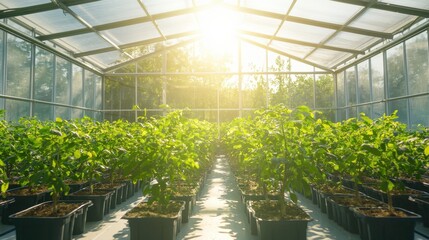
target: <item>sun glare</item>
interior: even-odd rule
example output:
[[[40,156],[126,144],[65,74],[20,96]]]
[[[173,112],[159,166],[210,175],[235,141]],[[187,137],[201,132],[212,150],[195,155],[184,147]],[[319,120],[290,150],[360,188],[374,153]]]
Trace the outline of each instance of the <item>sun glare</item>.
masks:
[[[236,17],[232,12],[219,6],[211,9],[204,13],[200,17],[201,26],[200,27],[203,39],[202,39],[205,50],[212,54],[217,55],[223,55],[227,53],[232,51],[236,47],[237,43],[236,36],[236,32],[238,25],[238,21]]]

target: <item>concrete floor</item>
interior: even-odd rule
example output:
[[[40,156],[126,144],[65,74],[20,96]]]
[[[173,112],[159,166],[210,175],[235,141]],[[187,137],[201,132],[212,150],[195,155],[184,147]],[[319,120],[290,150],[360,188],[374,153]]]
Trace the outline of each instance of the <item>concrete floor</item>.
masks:
[[[250,226],[244,211],[244,207],[241,201],[240,194],[225,158],[217,158],[215,167],[209,175],[204,188],[190,218],[188,223],[182,225],[181,232],[177,235],[177,240],[193,240],[197,239],[206,240],[255,240],[259,237],[250,235]],[[129,230],[127,222],[121,218],[126,212],[139,202],[144,200],[140,192],[133,197],[116,207],[116,209],[104,217],[103,221],[87,223],[85,233],[74,237],[73,239],[94,240],[106,240],[110,239],[121,240],[129,239]],[[330,239],[347,240],[357,240],[361,238],[356,234],[350,234],[339,226],[333,221],[328,219],[327,215],[321,213],[317,206],[312,204],[311,200],[305,198],[300,195],[299,200],[300,204],[310,215],[314,220],[308,224],[307,237],[308,240],[326,240]],[[13,226],[0,225],[0,240],[16,240]],[[429,237],[429,230],[418,223],[416,229],[425,235]],[[422,240],[429,239],[416,233],[415,240]],[[1,234],[9,231],[7,234]]]

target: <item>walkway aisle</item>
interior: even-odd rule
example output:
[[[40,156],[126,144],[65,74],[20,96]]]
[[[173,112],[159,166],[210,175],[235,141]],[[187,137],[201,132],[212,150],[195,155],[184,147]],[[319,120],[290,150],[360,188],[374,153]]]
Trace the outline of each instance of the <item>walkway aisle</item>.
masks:
[[[188,223],[182,224],[182,228],[176,240],[200,239],[203,240],[253,240],[258,238],[250,234],[250,226],[244,211],[244,206],[241,202],[241,198],[240,193],[236,185],[234,177],[230,171],[226,158],[222,157],[216,159],[215,167],[209,176],[204,187],[201,197]]]

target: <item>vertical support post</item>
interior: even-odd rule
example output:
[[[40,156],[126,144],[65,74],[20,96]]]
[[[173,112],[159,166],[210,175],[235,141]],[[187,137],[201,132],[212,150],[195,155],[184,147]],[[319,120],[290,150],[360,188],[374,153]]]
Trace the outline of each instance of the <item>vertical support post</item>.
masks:
[[[135,74],[136,72],[134,79],[134,84],[135,92],[134,90],[135,98],[134,107],[133,107],[135,111],[134,110],[135,116],[135,122],[139,121],[138,120],[138,78],[137,74],[138,70],[138,66],[136,62],[135,65]]]
[[[270,81],[268,71],[269,73],[269,60],[268,62],[269,54],[268,49],[265,49],[266,57],[265,61],[266,69],[266,88],[267,86],[266,95],[266,107],[268,108],[270,104]]]
[[[165,47],[164,48],[162,58],[163,58],[162,71],[162,103],[165,107],[167,104],[167,78],[166,74],[167,68],[167,53]],[[163,110],[163,115],[167,114],[166,113],[166,109]]]
[[[241,40],[238,40],[238,78],[239,76],[238,83],[238,97],[239,117],[242,117],[242,112],[243,108],[242,103],[242,57]]]

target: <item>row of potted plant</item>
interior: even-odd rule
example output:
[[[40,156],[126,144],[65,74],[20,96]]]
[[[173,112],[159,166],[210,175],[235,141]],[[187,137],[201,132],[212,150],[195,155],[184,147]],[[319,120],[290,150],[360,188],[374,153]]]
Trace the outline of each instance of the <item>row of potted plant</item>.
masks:
[[[18,232],[20,223],[27,224],[22,209],[50,199],[48,215],[59,215],[65,199],[81,199],[83,195],[107,195],[100,188],[113,190],[109,206],[101,204],[106,212],[127,195],[125,190],[139,182],[143,182],[142,187],[144,194],[150,196],[149,203],[157,203],[157,210],[166,209],[173,194],[180,195],[177,190],[193,186],[193,192],[202,180],[205,172],[210,166],[213,152],[214,132],[213,125],[207,122],[186,118],[181,111],[176,111],[159,118],[142,118],[136,124],[119,120],[114,122],[95,122],[88,118],[70,121],[59,119],[53,122],[43,122],[33,118],[24,118],[16,123],[1,121],[0,157],[2,161],[0,165],[2,185],[2,193],[9,198],[20,199],[11,191],[7,191],[8,187],[15,184],[31,192],[42,187],[43,192],[21,209],[13,209],[16,214],[12,216],[14,223],[17,227],[17,239],[28,239]],[[70,188],[72,183],[88,187],[72,194]],[[42,236],[43,239],[70,239],[71,235],[63,234],[62,238]],[[89,220],[97,221],[102,219],[103,209],[102,213]],[[69,225],[63,225],[60,235],[64,233]],[[96,204],[96,200],[92,199],[84,204]],[[91,206],[89,211],[100,207]]]
[[[223,141],[231,158],[231,164],[235,170],[240,186],[252,190],[251,194],[244,193],[245,198],[256,198],[250,195],[260,195],[267,200],[271,192],[279,192],[283,200],[283,188],[289,191],[289,200],[296,201],[293,189],[306,193],[321,192],[315,200],[320,205],[322,210],[326,211],[326,197],[336,193],[351,195],[359,204],[354,205],[355,215],[367,220],[360,224],[362,229],[372,229],[361,234],[364,240],[371,235],[377,239],[393,239],[397,238],[406,239],[413,234],[415,215],[404,210],[393,208],[401,203],[394,197],[399,191],[404,189],[399,178],[420,179],[428,167],[429,144],[427,129],[421,129],[416,132],[409,132],[405,125],[396,121],[396,113],[373,120],[362,114],[359,119],[352,119],[339,123],[315,118],[312,111],[306,107],[300,107],[292,111],[280,105],[256,112],[254,117],[237,119],[225,126]],[[382,236],[376,234],[384,234],[377,224],[372,224],[373,219],[379,219],[379,214],[388,214],[390,220],[395,216],[400,219],[412,218],[410,222],[407,234],[402,235],[392,230],[390,235]],[[369,176],[373,179],[371,187],[382,193],[387,204],[370,209],[356,208],[358,206],[364,206],[360,191],[363,186],[369,185],[366,181]],[[340,185],[344,182],[349,182],[349,190]]]

